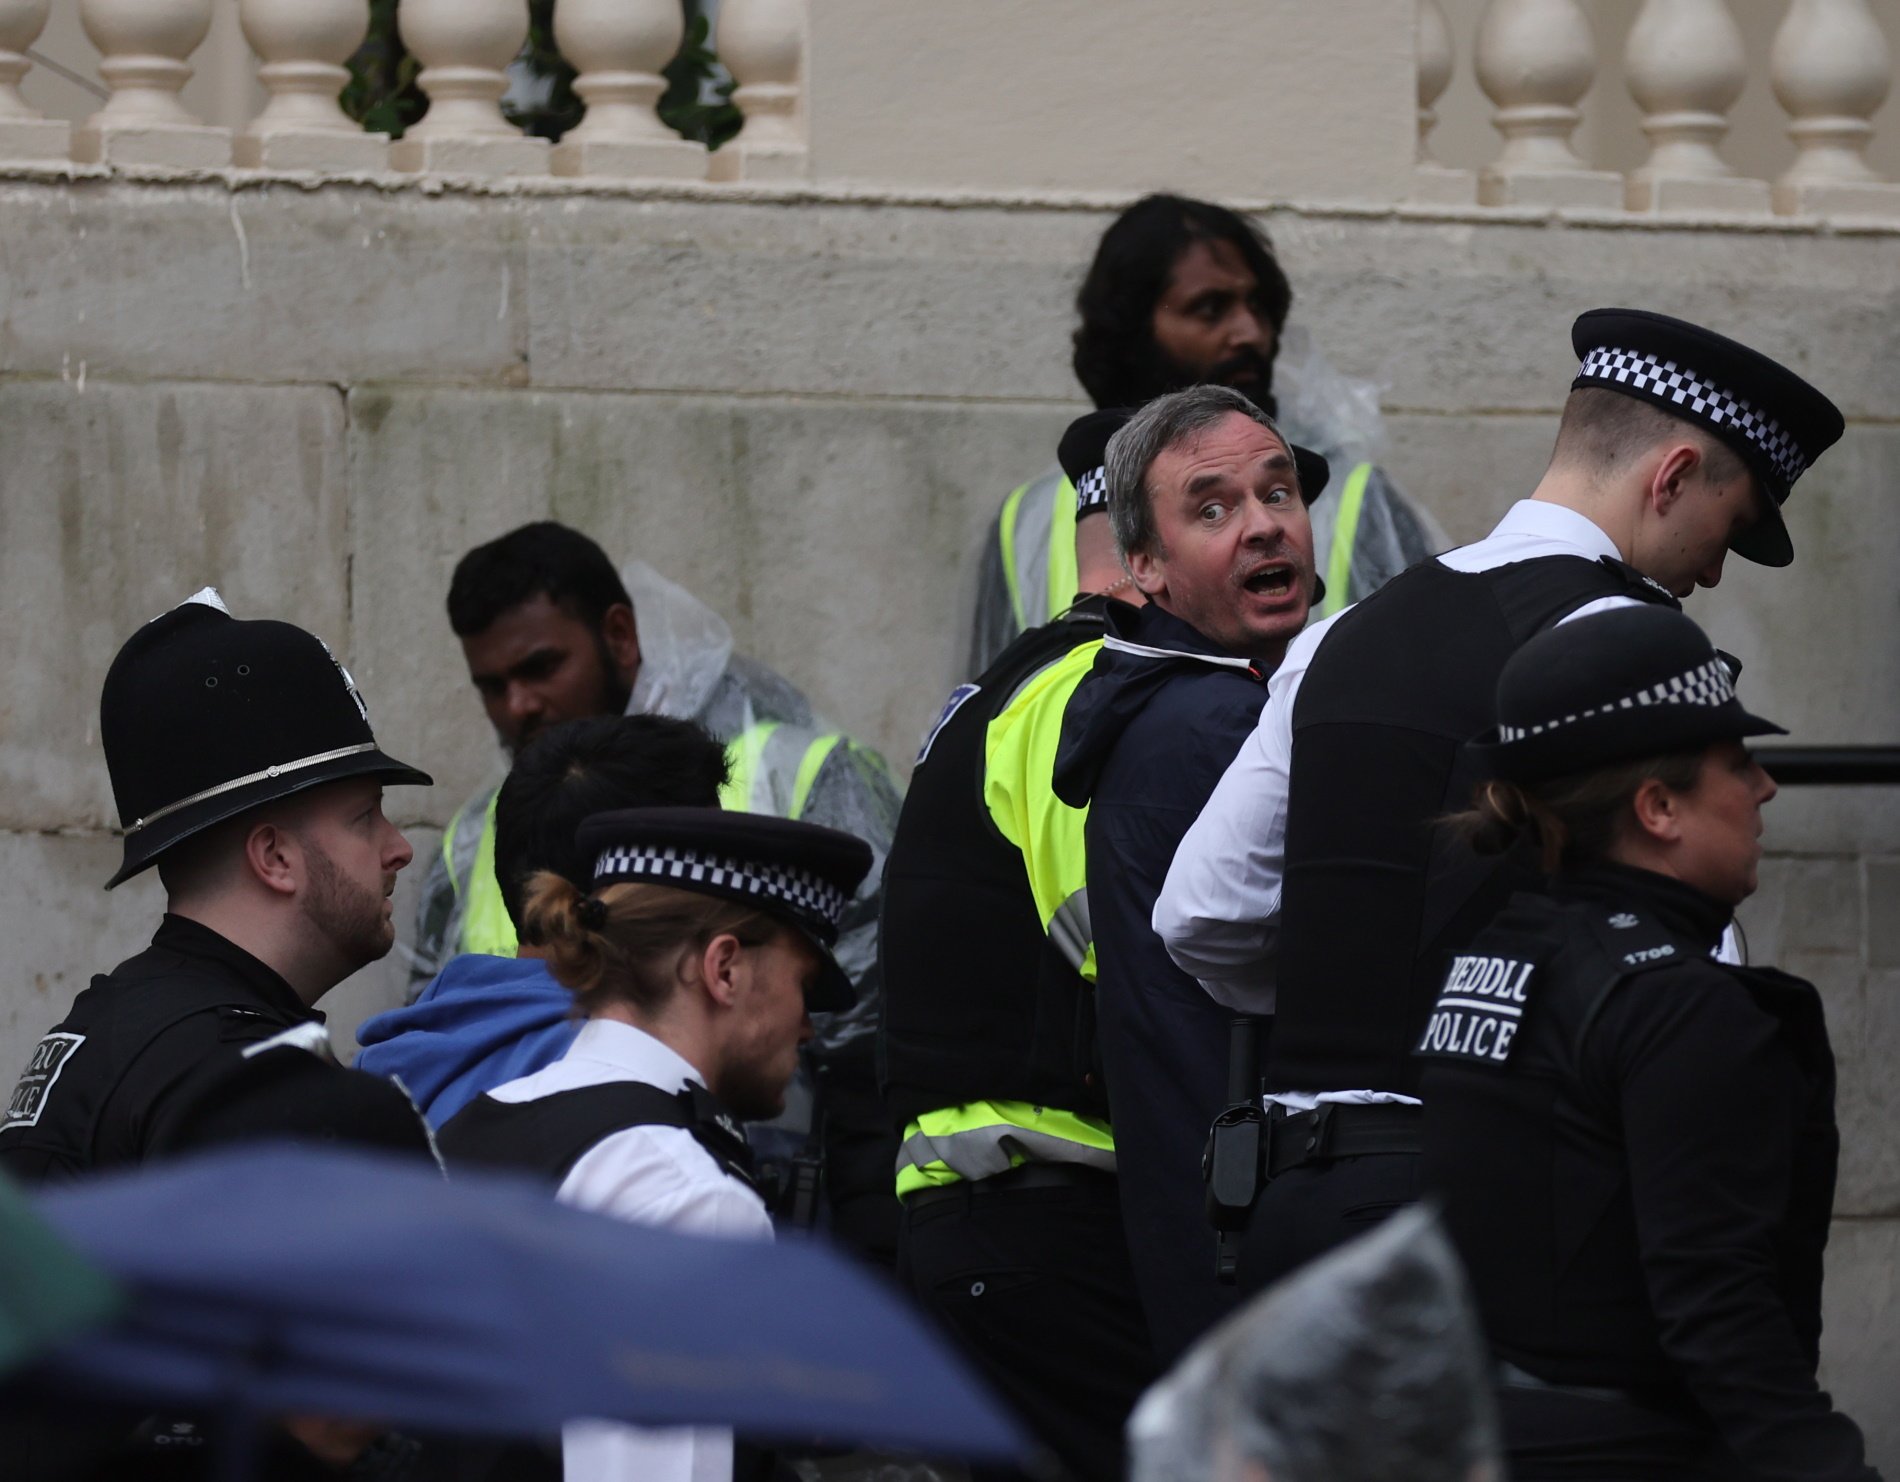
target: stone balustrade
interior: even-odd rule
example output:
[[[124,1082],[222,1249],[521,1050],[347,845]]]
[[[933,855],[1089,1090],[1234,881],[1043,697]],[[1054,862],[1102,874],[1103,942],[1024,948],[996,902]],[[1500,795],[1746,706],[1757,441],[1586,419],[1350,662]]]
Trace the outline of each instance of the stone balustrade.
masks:
[[[1790,0],[1774,41],[1769,76],[1797,154],[1793,165],[1774,182],[1741,176],[1720,151],[1732,111],[1750,80],[1748,57],[1729,0],[1644,0],[1623,42],[1621,80],[1639,109],[1649,156],[1626,175],[1604,169],[1581,155],[1570,140],[1585,117],[1580,106],[1600,78],[1600,40],[1581,0],[1487,0],[1470,43],[1475,76],[1494,109],[1491,119],[1503,141],[1497,157],[1474,175],[1446,169],[1432,158],[1425,139],[1456,63],[1458,39],[1451,34],[1440,0],[1418,0],[1419,162],[1411,195],[1419,203],[1621,208],[1630,212],[1792,216],[1847,215],[1900,220],[1900,185],[1882,178],[1865,162],[1875,114],[1887,98],[1893,75],[1891,49],[1868,0]]]
[[[236,132],[212,127],[189,112],[180,95],[212,20],[215,0],[75,0],[108,94],[98,111],[71,129],[35,115],[18,91],[51,0],[0,0],[0,163],[71,161],[118,166],[722,181],[797,181],[809,177],[810,0],[723,0],[716,47],[734,77],[744,130],[715,153],[676,136],[656,115],[664,67],[683,39],[679,0],[561,0],[554,39],[575,70],[585,118],[555,145],[523,135],[498,106],[528,29],[528,0],[402,0],[398,22],[430,107],[399,141],[364,132],[337,106],[347,61],[366,29],[362,0],[236,0],[267,104]],[[1893,54],[1870,0],[1787,0],[1769,57],[1751,62],[1728,0],[1645,0],[1622,38],[1599,35],[1603,17],[1581,0],[1492,0],[1463,14],[1471,35],[1456,35],[1440,0],[1416,0],[1417,157],[1406,194],[1414,204],[1454,207],[1543,207],[1630,213],[1900,219],[1900,187],[1867,164],[1875,117],[1893,84]],[[1467,59],[1500,140],[1494,157],[1475,170],[1448,168],[1428,143],[1442,95]],[[1774,180],[1748,177],[1723,154],[1733,109],[1750,85],[1784,112],[1794,162]],[[1588,107],[1610,88],[1627,89],[1648,146],[1645,159],[1622,171],[1587,157],[1576,141]]]
[[[654,110],[665,85],[661,72],[681,45],[683,26],[679,0],[565,0],[556,8],[555,41],[579,74],[573,87],[586,106],[585,118],[556,145],[524,135],[500,110],[508,73],[529,32],[528,0],[401,0],[397,22],[404,44],[422,66],[416,81],[430,102],[426,115],[398,141],[362,130],[338,106],[348,59],[365,36],[368,12],[361,0],[237,0],[243,35],[256,56],[267,106],[239,132],[212,127],[189,111],[179,97],[212,24],[214,0],[76,0],[83,30],[102,55],[98,70],[109,95],[97,112],[75,129],[40,117],[20,95],[18,85],[32,64],[28,52],[46,24],[52,0],[0,0],[0,164],[54,161],[190,169],[229,167],[332,173],[388,170],[484,177],[534,175],[796,181],[807,173],[802,100],[807,24],[804,0],[725,0],[715,44],[734,74],[745,129],[717,158],[667,129]]]

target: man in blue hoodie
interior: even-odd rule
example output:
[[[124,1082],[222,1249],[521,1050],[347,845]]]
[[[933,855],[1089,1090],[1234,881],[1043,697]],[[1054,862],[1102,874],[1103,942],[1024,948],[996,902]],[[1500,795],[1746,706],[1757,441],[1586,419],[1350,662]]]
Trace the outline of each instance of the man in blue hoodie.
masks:
[[[588,889],[595,861],[581,856],[575,838],[582,820],[595,813],[640,806],[716,806],[728,772],[726,750],[698,724],[654,714],[579,719],[544,730],[522,749],[499,793],[496,811],[496,873],[507,914],[518,926],[524,885],[537,871],[550,870]],[[575,1032],[572,994],[549,973],[536,948],[522,943],[512,958],[468,952],[451,959],[413,1004],[378,1015],[359,1026],[357,1068],[400,1079],[436,1129],[477,1096],[498,1085],[534,1072],[562,1056]]]
[[[1327,484],[1326,460],[1287,442],[1267,413],[1232,388],[1202,385],[1156,399],[1136,414],[1107,445],[1106,477],[1110,515],[1123,564],[1149,605],[1108,604],[1109,637],[1066,709],[1054,773],[1055,792],[1073,807],[1088,805],[1085,872],[1098,961],[1097,1020],[1117,1155],[1120,1198],[1136,1280],[1159,1361],[1169,1364],[1231,1305],[1231,1292],[1214,1279],[1215,1238],[1203,1214],[1200,1156],[1211,1122],[1224,1105],[1229,1014],[1172,962],[1149,921],[1177,845],[1259,718],[1269,677],[1318,596],[1308,507]]]

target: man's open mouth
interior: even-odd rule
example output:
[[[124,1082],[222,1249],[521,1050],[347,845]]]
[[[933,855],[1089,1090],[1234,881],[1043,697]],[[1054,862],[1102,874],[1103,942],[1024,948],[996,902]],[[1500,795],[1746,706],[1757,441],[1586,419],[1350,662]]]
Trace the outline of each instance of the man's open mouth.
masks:
[[[1294,568],[1289,565],[1272,565],[1257,569],[1241,581],[1244,589],[1257,595],[1276,597],[1289,595],[1293,588],[1295,576]]]

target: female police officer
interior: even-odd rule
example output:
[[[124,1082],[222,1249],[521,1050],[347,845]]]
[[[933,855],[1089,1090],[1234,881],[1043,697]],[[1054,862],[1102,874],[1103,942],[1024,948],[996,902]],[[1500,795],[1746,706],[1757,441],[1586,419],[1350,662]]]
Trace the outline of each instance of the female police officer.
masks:
[[[1756,889],[1761,807],[1776,789],[1739,739],[1781,730],[1741,708],[1730,669],[1691,620],[1665,608],[1615,609],[1546,631],[1523,646],[1500,675],[1497,731],[1480,743],[1491,775],[1464,821],[1479,849],[1537,848],[1552,875],[1548,894],[1522,894],[1451,963],[1421,1037],[1427,1180],[1440,1191],[1499,1362],[1500,1401],[1516,1479],[1872,1479],[1858,1430],[1816,1386],[1821,1277],[1837,1159],[1831,1051],[1814,987],[1780,972],[1726,965],[1713,958],[1734,907]]]

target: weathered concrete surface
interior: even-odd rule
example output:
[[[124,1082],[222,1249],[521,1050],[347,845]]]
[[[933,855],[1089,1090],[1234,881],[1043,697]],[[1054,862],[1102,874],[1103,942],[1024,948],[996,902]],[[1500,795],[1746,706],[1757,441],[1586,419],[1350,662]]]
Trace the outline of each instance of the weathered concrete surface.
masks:
[[[860,405],[703,397],[555,396],[372,387],[351,393],[353,520],[375,537],[358,545],[352,577],[356,672],[397,754],[423,756],[439,778],[429,816],[440,823],[494,764],[494,746],[442,608],[449,577],[461,552],[526,520],[553,517],[587,530],[618,556],[638,556],[717,603],[733,626],[737,647],[799,681],[822,713],[905,766],[964,649],[973,549],[1002,492],[1043,463],[1069,412],[917,403]]]
[[[32,1044],[61,1017],[74,995],[86,987],[93,974],[106,971],[149,941],[164,905],[155,876],[143,875],[109,893],[101,887],[118,867],[122,854],[120,840],[106,835],[74,836],[0,830],[0,914],[6,925],[0,936],[0,1077],[9,1087],[22,1068]]]
[[[1827,1257],[1828,1279],[1824,1294],[1824,1326],[1820,1379],[1839,1407],[1856,1419],[1868,1436],[1870,1460],[1885,1473],[1893,1471],[1900,1456],[1900,1406],[1895,1406],[1896,1376],[1900,1374],[1900,1225],[1891,1220],[1841,1220],[1833,1225]]]
[[[1043,467],[1077,400],[1067,363],[1074,287],[1107,213],[1072,203],[891,204],[796,195],[715,202],[686,193],[429,193],[405,187],[78,182],[0,184],[0,594],[14,650],[0,712],[0,1066],[15,1065],[77,987],[144,941],[159,906],[152,881],[101,894],[117,845],[94,717],[109,657],[135,625],[210,580],[243,612],[284,617],[320,631],[354,667],[384,742],[442,779],[391,799],[424,854],[398,892],[403,927],[437,829],[496,758],[441,607],[451,566],[469,545],[546,514],[588,528],[617,556],[640,555],[726,612],[741,647],[792,676],[833,719],[904,764],[959,666],[978,534],[1008,488]],[[1748,700],[1808,742],[1900,739],[1900,532],[1891,470],[1900,459],[1900,292],[1892,236],[1679,226],[1623,228],[1513,216],[1488,222],[1284,209],[1267,214],[1298,291],[1295,314],[1340,368],[1384,387],[1390,472],[1463,540],[1535,484],[1572,371],[1566,328],[1575,310],[1618,300],[1699,315],[1784,353],[1847,406],[1855,425],[1788,507],[1800,559],[1788,572],[1733,565],[1690,609],[1747,662]],[[1890,1305],[1900,1208],[1894,1065],[1900,1054],[1900,789],[1791,789],[1770,808],[1763,890],[1745,914],[1757,956],[1814,977],[1827,1000],[1841,1065],[1842,1175],[1828,1351],[1832,1381],[1880,1431],[1887,1466],[1900,1465],[1900,1434],[1880,1406],[1900,1385]],[[345,1049],[360,1018],[398,1000],[404,966],[395,956],[339,988],[326,1005]]]
[[[99,685],[115,651],[134,628],[208,584],[218,584],[236,612],[292,618],[346,651],[349,639],[348,547],[343,398],[330,387],[277,388],[199,384],[133,384],[71,380],[0,378],[0,420],[7,455],[0,459],[0,591],[14,620],[12,662],[0,695],[0,829],[108,828],[115,820],[97,735]]]

